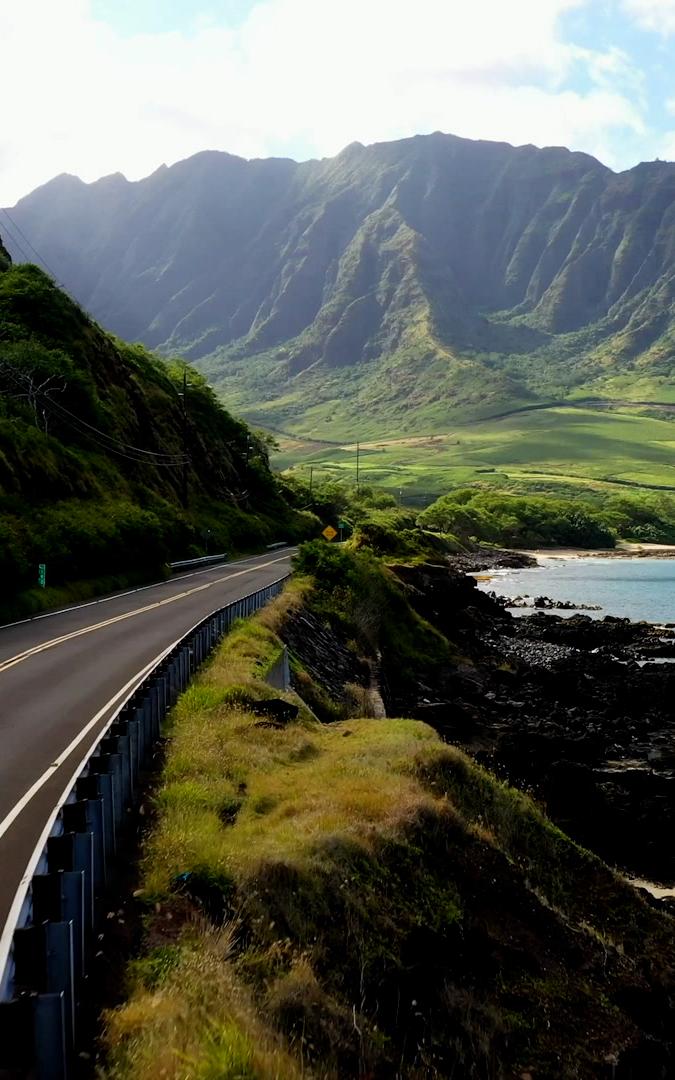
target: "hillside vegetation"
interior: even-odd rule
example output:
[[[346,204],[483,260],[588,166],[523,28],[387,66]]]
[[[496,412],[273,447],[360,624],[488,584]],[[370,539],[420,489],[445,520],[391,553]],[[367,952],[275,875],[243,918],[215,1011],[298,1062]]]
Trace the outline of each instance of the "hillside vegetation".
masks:
[[[653,543],[675,544],[675,499],[661,496],[650,500],[616,496],[595,502],[589,500],[530,496],[526,497],[497,492],[484,487],[457,489],[437,500],[419,515],[417,521],[424,528],[450,534],[464,542],[479,541],[511,547],[536,548],[540,547],[613,548],[618,538]]]
[[[20,201],[12,213],[15,221],[71,290],[103,323],[122,335],[195,360],[231,401],[264,426],[327,440],[446,432],[454,424],[545,401],[558,403],[572,395],[636,402],[673,402],[675,165],[654,161],[617,175],[590,156],[562,149],[477,142],[438,133],[369,147],[354,143],[334,158],[298,164],[288,160],[246,161],[224,153],[204,152],[132,184],[118,174],[88,185],[71,176],[60,176]]]
[[[181,363],[165,363],[140,346],[130,346],[104,332],[36,266],[7,267],[0,275],[0,572],[3,582],[0,618],[108,587],[162,573],[167,561],[211,551],[235,551],[308,534],[313,520],[288,508],[268,467],[266,442],[224,410],[200,375]],[[47,565],[47,590],[36,589],[39,562]],[[186,383],[185,408],[182,399],[184,374]]]
[[[675,497],[667,493],[626,491],[621,493],[607,489],[542,486],[526,492],[500,485],[491,476],[478,476],[473,483],[451,489],[422,510],[403,506],[391,493],[364,485],[354,488],[347,481],[312,477],[311,487],[303,470],[292,470],[279,477],[284,493],[291,505],[304,507],[342,531],[342,537],[356,546],[366,546],[381,555],[434,558],[471,549],[477,545],[498,545],[509,548],[544,548],[548,547],[613,548],[620,541],[675,545]]]
[[[137,903],[144,913],[144,944],[128,970],[127,1000],[106,1017],[104,1076],[112,1080],[190,1077],[217,1080],[311,1077],[532,1077],[584,1078],[639,1075],[672,1039],[664,1026],[675,961],[671,919],[656,911],[602,862],[554,827],[528,797],[504,785],[420,721],[364,718],[334,702],[334,723],[320,724],[293,692],[278,695],[262,681],[278,659],[289,619],[319,617],[338,643],[343,632],[353,635],[349,650],[380,650],[388,667],[449,665],[454,646],[412,611],[401,586],[367,550],[349,552],[316,542],[300,550],[299,577],[270,609],[234,630],[175,708],[169,727],[166,762],[156,801],[156,819],[146,839]],[[295,684],[304,689],[313,682],[294,655]]]

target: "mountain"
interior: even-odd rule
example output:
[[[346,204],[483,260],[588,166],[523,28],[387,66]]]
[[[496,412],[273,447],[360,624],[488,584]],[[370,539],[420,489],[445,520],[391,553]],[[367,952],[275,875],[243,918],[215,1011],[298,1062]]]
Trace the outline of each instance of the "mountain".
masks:
[[[182,364],[166,364],[139,345],[130,346],[103,331],[35,265],[11,267],[0,271],[0,572],[3,583],[0,618],[161,574],[165,562],[202,553],[211,543],[211,551],[244,549],[305,534],[308,523],[285,503],[268,466],[266,443],[221,406],[198,372]],[[38,563],[47,564],[48,590],[35,591]]]
[[[335,158],[298,164],[289,160],[249,160],[207,151],[132,184],[117,174],[88,185],[72,176],[60,176],[17,203],[11,219],[82,304],[115,333],[194,360],[225,395],[261,423],[319,437],[328,430],[344,435],[361,430],[365,416],[371,434],[441,431],[451,423],[578,392],[614,396],[608,377],[622,375],[621,394],[633,380],[649,378],[657,389],[671,377],[675,318],[675,165],[654,161],[617,175],[588,155],[563,149],[476,142],[438,133],[374,146],[351,145]]]

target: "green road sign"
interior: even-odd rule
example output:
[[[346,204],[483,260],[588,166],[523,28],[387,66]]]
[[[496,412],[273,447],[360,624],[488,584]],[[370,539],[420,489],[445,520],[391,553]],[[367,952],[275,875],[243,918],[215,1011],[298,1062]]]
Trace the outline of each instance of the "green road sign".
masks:
[[[46,564],[41,563],[38,567],[38,580],[40,587],[44,588],[46,585]]]
[[[340,521],[339,524],[339,529],[345,529],[349,527],[349,523],[345,521]]]

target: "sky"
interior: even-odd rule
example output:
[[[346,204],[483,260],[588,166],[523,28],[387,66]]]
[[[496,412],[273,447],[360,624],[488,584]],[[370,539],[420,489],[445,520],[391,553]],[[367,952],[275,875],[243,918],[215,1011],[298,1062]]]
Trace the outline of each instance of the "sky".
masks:
[[[298,160],[333,155],[353,140],[368,143],[440,130],[467,137],[570,147],[590,153],[618,171],[644,160],[675,158],[675,0],[19,0],[0,0],[0,30],[3,109],[0,126],[0,205],[12,206],[19,198],[61,172],[72,172],[88,182],[117,171],[134,180],[203,149],[225,150],[245,157],[288,156]]]

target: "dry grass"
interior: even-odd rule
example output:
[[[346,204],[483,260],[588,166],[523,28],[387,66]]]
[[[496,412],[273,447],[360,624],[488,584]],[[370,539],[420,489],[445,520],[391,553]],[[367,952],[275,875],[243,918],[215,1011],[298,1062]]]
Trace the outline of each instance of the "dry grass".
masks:
[[[134,995],[125,1006],[109,1014],[105,1039],[110,1051],[106,1074],[110,1079],[125,1076],[140,1080],[250,1080],[263,1077],[273,1080],[295,1080],[303,1074],[296,1061],[261,1020],[250,995],[236,975],[232,962],[232,932],[202,926],[185,936],[172,964],[159,984],[146,985],[139,979]]]
[[[208,866],[213,874],[229,877],[254,876],[261,863],[276,858],[302,863],[312,858],[313,840],[332,834],[365,838],[375,829],[386,829],[433,800],[410,772],[410,764],[424,744],[440,745],[436,735],[423,724],[404,720],[352,720],[323,727],[307,721],[279,730],[259,727],[260,718],[248,711],[221,705],[205,707],[200,695],[198,708],[179,719],[168,754],[158,824],[149,845],[145,878],[147,891],[154,896],[168,893],[175,878],[189,868]],[[239,806],[233,824],[223,820],[223,807]]]
[[[282,593],[256,615],[257,622],[274,633],[280,633],[288,617],[302,608],[304,601],[311,589],[311,583],[309,578],[295,577],[287,582]]]

